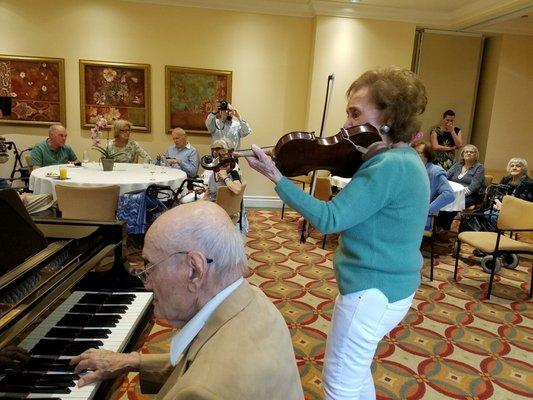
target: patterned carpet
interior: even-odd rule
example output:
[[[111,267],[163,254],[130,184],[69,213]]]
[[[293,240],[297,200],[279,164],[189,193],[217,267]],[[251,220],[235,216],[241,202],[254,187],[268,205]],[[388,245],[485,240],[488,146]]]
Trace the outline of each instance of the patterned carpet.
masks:
[[[437,254],[434,281],[429,282],[429,246],[423,245],[425,260],[423,283],[418,290],[412,307],[403,322],[381,341],[374,359],[373,370],[378,399],[465,399],[474,400],[491,399],[504,400],[533,398],[533,366],[530,361],[533,348],[533,306],[528,297],[532,261],[522,259],[517,270],[504,269],[496,276],[491,300],[483,300],[489,280],[468,247],[463,245],[458,282],[453,281],[452,243],[436,246]],[[337,243],[336,235],[329,236],[325,250],[321,249],[322,235],[313,230],[306,244],[299,244],[296,229],[297,213],[287,212],[281,221],[279,211],[249,211],[250,229],[247,239],[250,273],[248,280],[262,289],[272,300],[287,321],[292,337],[306,399],[323,399],[321,375],[327,332],[329,327],[334,299],[337,294],[331,259]],[[157,321],[141,351],[149,353],[166,351],[174,330],[162,321]],[[129,374],[118,391],[114,394],[113,399],[149,399],[140,394],[137,374]]]

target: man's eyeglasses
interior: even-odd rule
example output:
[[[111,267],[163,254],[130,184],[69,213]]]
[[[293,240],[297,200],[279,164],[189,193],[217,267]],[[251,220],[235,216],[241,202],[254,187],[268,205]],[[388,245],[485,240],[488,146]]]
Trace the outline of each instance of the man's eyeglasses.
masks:
[[[143,268],[136,269],[131,271],[131,274],[137,277],[144,283],[146,282],[148,275],[148,271],[172,257],[178,254],[188,254],[190,251],[179,251],[172,253],[163,259],[159,261],[154,263],[145,261]],[[214,259],[206,258],[207,263],[212,263]]]

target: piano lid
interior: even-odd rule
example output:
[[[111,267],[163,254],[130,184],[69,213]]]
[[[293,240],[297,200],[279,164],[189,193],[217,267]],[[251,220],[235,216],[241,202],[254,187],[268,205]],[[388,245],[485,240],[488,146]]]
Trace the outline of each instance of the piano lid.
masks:
[[[3,226],[0,230],[0,274],[3,274],[15,267],[29,257],[39,252],[47,246],[47,242],[44,235],[37,227],[28,213],[17,192],[12,189],[4,189],[0,191],[0,222]]]

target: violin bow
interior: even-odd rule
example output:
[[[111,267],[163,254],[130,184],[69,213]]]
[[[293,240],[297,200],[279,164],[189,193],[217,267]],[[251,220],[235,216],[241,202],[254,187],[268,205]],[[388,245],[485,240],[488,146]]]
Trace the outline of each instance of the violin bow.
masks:
[[[326,124],[329,108],[329,102],[333,89],[333,85],[335,77],[334,74],[328,75],[327,83],[325,100],[323,112],[319,137],[322,138],[324,135],[324,129]],[[309,225],[308,221],[304,219],[300,239],[300,243],[305,243],[307,238],[309,235]],[[310,186],[310,195],[314,197],[316,187],[317,175],[316,169],[312,172],[312,176]]]

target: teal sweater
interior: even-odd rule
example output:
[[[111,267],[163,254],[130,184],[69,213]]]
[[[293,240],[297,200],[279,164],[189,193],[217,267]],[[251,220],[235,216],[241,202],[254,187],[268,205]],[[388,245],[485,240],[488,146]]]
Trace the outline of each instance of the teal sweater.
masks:
[[[414,293],[420,283],[420,271],[422,264],[422,257],[419,249],[428,212],[429,198],[429,185],[427,173],[417,153],[410,147],[397,147],[375,156],[363,164],[353,177],[350,183],[344,188],[329,202],[320,201],[302,191],[286,178],[282,178],[276,186],[276,190],[282,200],[292,208],[298,211],[315,227],[323,233],[340,233],[339,244],[333,259],[336,279],[342,295],[366,289],[375,288],[381,290],[390,302],[398,301]]]

